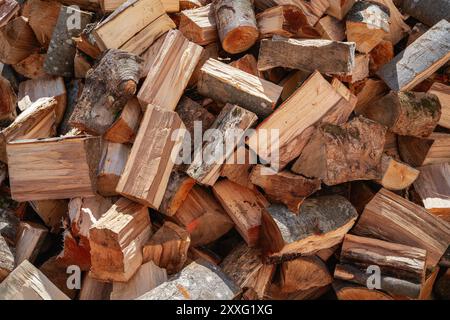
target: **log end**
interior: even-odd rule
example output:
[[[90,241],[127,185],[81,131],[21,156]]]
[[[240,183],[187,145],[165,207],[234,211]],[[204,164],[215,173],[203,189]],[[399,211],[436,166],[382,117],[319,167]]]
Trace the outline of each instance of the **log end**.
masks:
[[[228,33],[222,41],[222,45],[223,49],[229,53],[233,54],[237,54],[243,52],[247,50],[254,45],[257,40],[259,36],[259,31],[255,27],[249,26],[241,26],[238,28],[234,29]]]

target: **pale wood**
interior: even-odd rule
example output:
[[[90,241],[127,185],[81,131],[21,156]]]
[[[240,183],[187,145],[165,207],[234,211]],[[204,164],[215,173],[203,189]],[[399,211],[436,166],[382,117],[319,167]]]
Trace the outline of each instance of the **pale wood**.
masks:
[[[218,38],[215,16],[214,17],[213,5],[209,4],[208,5],[189,10],[185,10],[181,12],[180,22],[179,29],[183,34],[186,38],[193,42],[203,46],[216,42]]]
[[[227,180],[222,180],[214,184],[213,189],[214,194],[235,224],[237,230],[246,242],[248,246],[256,246],[259,240],[261,224],[261,217],[262,213],[269,204],[265,198],[256,190],[251,190]]]
[[[201,75],[201,70],[206,61],[208,61],[210,58],[218,60],[218,56],[219,46],[217,42],[215,42],[205,46],[198,63],[194,70],[194,71],[189,81],[188,86],[189,87],[191,87],[196,86]]]
[[[403,161],[415,167],[418,167],[433,164],[438,164],[446,162],[450,162],[450,134],[434,132],[429,137],[422,139],[414,137],[400,136],[398,138],[398,142],[400,155]]]
[[[89,231],[89,239],[91,250],[91,256],[92,264],[90,275],[96,279],[106,281],[127,282],[135,274],[142,262],[142,246],[149,237],[151,232],[151,224],[147,208],[141,205],[130,201],[124,198],[120,198],[97,222],[93,224]]]
[[[97,175],[97,185],[98,193],[104,196],[111,196],[118,195],[116,188],[127,162],[131,148],[124,144],[109,142],[104,144]]]
[[[186,39],[179,30],[170,30],[167,34],[151,66],[144,82],[137,96],[141,105],[144,110],[148,104],[154,104],[168,110],[174,110],[185,89],[192,74],[200,58],[203,48],[200,46]],[[171,92],[170,96],[166,92]]]
[[[234,152],[234,153],[229,156],[226,161],[222,167],[220,175],[235,183],[239,184],[244,187],[251,189],[255,188],[250,179],[250,174],[253,167],[257,160],[255,154],[251,152],[244,146],[238,146]]]
[[[329,15],[339,20],[343,20],[356,1],[357,0],[329,0],[329,7],[326,12]]]
[[[397,191],[405,189],[409,187],[414,183],[421,173],[420,171],[412,167],[385,154],[382,157],[381,162],[382,178],[376,181],[379,183],[385,188],[389,190]]]
[[[112,283],[103,282],[93,279],[87,273],[84,277],[79,295],[78,300],[109,300],[112,289]]]
[[[327,15],[320,19],[316,25],[315,24],[315,28],[321,36],[321,38],[330,40],[335,41],[344,41],[346,38],[345,31],[345,27],[343,23],[337,19],[329,15]]]
[[[187,258],[187,254],[190,244],[190,236],[186,229],[182,228],[171,222],[166,221],[158,231],[144,244],[142,249],[143,255],[143,262],[153,261],[157,267],[166,269],[168,274],[173,274],[182,270]]]
[[[229,65],[236,68],[246,72],[252,75],[257,76],[261,78],[263,78],[263,77],[262,73],[258,71],[257,66],[257,61],[255,57],[251,54],[247,54],[237,60],[231,62]]]
[[[99,161],[101,149],[101,141],[99,137],[73,136],[36,140],[23,140],[8,143],[7,150],[12,197],[18,201],[62,199],[80,196],[92,196],[96,189],[95,174]]]
[[[234,225],[233,221],[228,216],[223,208],[211,194],[204,188],[197,185],[191,189],[186,198],[174,215],[173,218],[176,223],[185,228],[190,234],[191,242],[191,246],[201,246],[212,242],[218,239],[229,231]]]
[[[12,272],[8,276],[0,285],[0,298],[3,300],[69,300],[69,298],[62,292],[40,271],[29,262],[25,260]]]
[[[126,283],[114,282],[113,285],[112,291],[110,296],[110,300],[132,300],[140,296],[153,289],[159,285],[167,281],[167,274],[165,269],[160,268],[151,261],[141,265],[135,275]]]
[[[278,100],[282,90],[282,87],[238,69],[214,59],[208,59],[201,69],[200,77],[197,86],[199,93],[218,102],[236,104],[241,107],[251,111],[262,118],[267,117],[273,110]]]
[[[450,22],[443,20],[438,23],[399,54],[390,62],[382,67],[377,74],[393,91],[405,91],[413,89],[417,85],[432,74],[447,62],[450,58]],[[427,52],[427,54],[422,53]]]
[[[355,109],[355,113],[359,115],[365,107],[367,105],[373,102],[378,100],[387,93],[388,89],[385,83],[381,80],[373,79],[369,78],[357,83],[351,85],[350,87],[352,91],[357,97],[357,103]]]
[[[103,137],[104,139],[112,142],[121,143],[130,143],[134,142],[135,137],[137,133],[142,117],[141,106],[136,98],[131,98],[125,105],[121,113],[112,125],[106,132]]]
[[[46,226],[50,228],[51,232],[58,233],[62,225],[62,221],[67,212],[67,208],[68,204],[67,200],[41,200],[35,201],[28,202],[33,209],[39,216],[44,222]]]
[[[450,226],[442,223],[440,219],[428,213],[426,209],[419,206],[385,189],[381,189],[365,208],[353,231],[357,235],[375,238],[387,241],[416,247],[427,250],[427,266],[432,267],[436,265],[450,243]],[[384,228],[379,228],[381,224]]]
[[[390,41],[394,46],[401,40],[410,32],[410,28],[404,20],[406,19],[399,10],[395,4],[396,0],[371,0],[377,3],[381,4],[385,6],[389,9],[390,20],[389,28],[390,30],[388,34],[385,39]]]
[[[162,284],[154,289],[139,297],[138,300],[227,300],[231,300],[238,296],[241,291],[239,287],[222,272],[218,267],[207,261],[200,259],[191,263],[170,280]]]
[[[428,92],[428,93],[433,94],[437,96],[440,102],[441,106],[441,113],[442,111],[441,117],[438,123],[439,125],[448,129],[450,128],[450,86],[441,83],[435,82],[432,86]]]
[[[371,56],[368,54],[356,54],[355,59],[355,65],[353,69],[349,74],[343,75],[337,75],[337,78],[344,82],[350,83],[351,84],[365,79],[369,77],[369,75]]]
[[[180,11],[180,1],[178,0],[159,0],[161,1],[166,12],[171,13],[177,12]]]
[[[156,106],[149,105],[144,115],[137,135],[124,170],[116,188],[116,192],[138,202],[155,209],[158,209],[162,201],[174,163],[175,156],[179,153],[184,135],[184,126],[180,118],[175,112],[160,108]]]
[[[44,67],[45,54],[35,53],[30,55],[16,64],[12,66],[16,72],[26,77],[26,78],[35,79],[40,78],[46,75]]]
[[[48,232],[47,228],[35,223],[27,222],[21,222],[18,229],[15,252],[15,261],[16,265],[19,265],[25,260],[32,262],[34,261],[39,251]]]
[[[46,48],[49,44],[52,37],[53,29],[55,28],[58,18],[60,12],[61,4],[54,1],[50,1],[32,0],[28,5],[30,6],[29,10],[29,25],[33,30],[35,34],[37,39],[42,46]]]
[[[13,250],[8,244],[2,235],[0,235],[0,283],[13,271],[15,267],[15,263],[14,252]]]

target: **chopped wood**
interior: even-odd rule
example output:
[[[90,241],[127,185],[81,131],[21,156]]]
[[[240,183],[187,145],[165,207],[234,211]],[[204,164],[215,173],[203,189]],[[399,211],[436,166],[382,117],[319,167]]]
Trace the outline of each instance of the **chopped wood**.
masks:
[[[316,25],[315,24],[315,29],[320,33],[321,38],[334,41],[343,41],[346,39],[345,28],[344,23],[331,16],[327,15],[320,19]]]
[[[356,1],[357,0],[329,0],[329,7],[326,12],[329,15],[339,20],[343,20],[346,15],[347,15],[348,11],[352,8]]]
[[[14,250],[10,247],[2,235],[0,235],[0,283],[14,270],[15,266]]]
[[[403,161],[404,161],[412,166],[417,167],[433,164],[438,164],[450,161],[450,134],[434,132],[428,137],[423,139],[414,137],[400,136],[398,138],[398,143],[400,155]]]
[[[2,27],[10,21],[18,12],[20,8],[20,3],[15,0],[4,0],[0,5],[0,27]]]
[[[98,193],[104,196],[113,196],[118,195],[116,188],[124,169],[131,150],[129,146],[118,143],[108,142],[104,144],[97,175],[97,189]]]
[[[357,99],[357,103],[355,109],[355,113],[359,115],[361,114],[365,107],[368,104],[378,100],[388,92],[388,88],[382,80],[378,80],[369,78],[356,83],[350,85],[352,92],[356,95]]]
[[[398,5],[405,13],[430,26],[434,25],[443,19],[448,19],[448,13],[450,9],[450,3],[446,0],[397,0]]]
[[[387,294],[381,291],[374,289],[370,289],[365,286],[361,286],[347,282],[345,282],[338,280],[333,281],[333,288],[338,299],[339,300],[359,300],[357,301],[366,300],[394,300],[394,298]]]
[[[369,76],[369,75],[371,56],[367,54],[356,54],[355,59],[355,65],[351,73],[344,75],[337,75],[337,76],[341,81],[350,83],[354,83],[363,80]]]
[[[244,146],[238,146],[234,152],[226,161],[222,167],[221,176],[226,178],[231,181],[249,189],[255,188],[250,180],[250,174],[256,160],[255,158],[255,154],[251,152]]]
[[[201,69],[201,72],[197,86],[199,93],[216,101],[224,103],[236,104],[239,106],[255,113],[258,117],[265,118],[273,111],[283,88],[268,81],[231,66],[225,64],[215,59],[208,59]]]
[[[179,29],[183,34],[186,38],[195,43],[204,46],[216,42],[218,38],[215,16],[214,15],[213,5],[209,4],[208,5],[189,10],[185,10],[181,12],[180,22]]]
[[[194,87],[196,86],[201,75],[201,69],[206,61],[211,58],[214,59],[218,59],[218,54],[219,48],[218,43],[215,42],[205,46],[203,51],[191,77],[188,83],[188,87]]]
[[[423,208],[385,189],[381,189],[376,195],[368,204],[359,219],[353,231],[357,235],[364,236],[416,247],[427,250],[427,266],[433,267],[437,264],[450,243],[450,226],[444,224],[436,217],[429,213]]]
[[[394,3],[399,1],[397,0],[371,0],[382,5],[386,6],[389,10],[390,19],[389,22],[389,29],[390,29],[389,33],[385,38],[385,40],[389,40],[395,46],[399,41],[403,39],[408,32],[410,32],[410,27],[405,22],[406,19],[399,10]]]
[[[422,172],[385,154],[381,158],[381,166],[382,178],[377,181],[385,188],[389,190],[396,191],[403,190],[409,187],[414,183],[421,173]]]
[[[25,260],[32,262],[34,261],[39,251],[48,232],[47,228],[35,223],[27,222],[21,222],[18,230],[16,242],[15,255],[15,261],[16,265],[19,265]]]
[[[438,124],[443,127],[450,129],[450,86],[441,83],[435,82],[432,86],[428,92],[429,94],[433,94],[437,96],[440,102],[441,106],[441,116]]]
[[[9,245],[15,245],[16,241],[17,234],[20,222],[19,218],[15,214],[14,212],[8,209],[3,209],[3,207],[0,211],[0,235],[6,240]]]
[[[174,170],[171,174],[169,180],[164,196],[159,209],[159,212],[163,213],[168,216],[173,216],[184,203],[188,195],[195,184],[195,180],[185,174],[185,173]]]
[[[44,69],[45,54],[37,53],[33,53],[24,59],[13,66],[14,70],[18,73],[26,77],[26,78],[35,79],[43,77],[47,74]]]
[[[391,41],[383,40],[369,53],[370,59],[370,74],[376,74],[381,67],[391,61],[394,57],[394,47]]]
[[[62,227],[62,221],[67,212],[67,208],[68,204],[67,200],[40,200],[38,201],[30,201],[29,204],[38,215],[42,219],[46,226],[50,228],[51,232],[58,233]]]
[[[57,259],[60,263],[66,266],[74,265],[79,266],[80,270],[87,271],[90,269],[91,265],[90,249],[89,242],[86,241],[85,238],[79,238],[74,236],[68,228],[63,233],[63,250],[58,254]]]
[[[180,10],[185,11],[185,10],[198,8],[204,6],[205,6],[211,2],[211,0],[181,0],[179,1],[180,5]]]
[[[54,285],[71,299],[75,299],[77,292],[77,288],[69,288],[67,279],[71,275],[67,271],[66,266],[62,264],[58,261],[56,256],[53,256],[42,264],[39,269]]]
[[[39,43],[44,47],[47,48],[52,38],[53,31],[57,23],[58,18],[60,13],[61,4],[55,1],[50,1],[32,0],[30,4],[29,19],[29,25],[33,30]]]
[[[257,62],[255,58],[252,54],[246,54],[246,55],[237,60],[234,61],[229,64],[231,66],[246,72],[252,75],[257,76],[261,78],[263,78],[262,74],[258,71],[257,66]]]
[[[102,282],[94,279],[87,274],[84,277],[79,295],[79,300],[109,300],[112,289],[112,283]]]
[[[11,84],[6,78],[0,76],[0,120],[4,121],[13,120],[16,116],[16,109],[17,97]]]
[[[83,53],[81,51],[77,50],[74,59],[74,77],[79,79],[84,78],[85,78],[87,73],[91,67],[92,67],[90,62],[88,61],[87,56]]]
[[[133,143],[139,127],[140,122],[142,118],[142,114],[140,104],[136,98],[131,98],[125,105],[121,113],[112,125],[105,133],[103,137],[106,140],[117,143]]]

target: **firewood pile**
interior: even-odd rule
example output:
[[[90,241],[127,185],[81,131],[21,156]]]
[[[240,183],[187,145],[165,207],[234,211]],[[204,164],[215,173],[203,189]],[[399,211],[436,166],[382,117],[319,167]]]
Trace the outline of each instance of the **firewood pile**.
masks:
[[[0,4],[0,161],[0,299],[156,300],[160,299],[285,300],[330,299],[349,300],[405,300],[450,299],[450,41],[450,0],[213,0],[2,0]]]

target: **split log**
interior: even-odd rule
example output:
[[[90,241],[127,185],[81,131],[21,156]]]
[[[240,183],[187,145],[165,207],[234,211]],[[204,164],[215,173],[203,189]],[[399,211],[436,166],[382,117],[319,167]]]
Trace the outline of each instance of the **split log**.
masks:
[[[363,53],[368,53],[380,43],[390,32],[389,22],[390,18],[390,12],[387,7],[378,3],[367,1],[358,1],[351,8],[346,17],[346,28],[347,40],[356,43],[356,50]]]
[[[72,37],[78,36],[87,24],[92,20],[92,13],[79,10],[73,7],[61,6],[59,13],[58,19],[54,28],[44,64],[44,69],[48,74],[66,77],[72,77],[74,74],[74,63],[73,63],[76,51],[76,47],[72,40]],[[75,15],[76,17],[76,23],[73,22]]]
[[[262,74],[258,71],[256,58],[251,54],[246,54],[246,55],[242,57],[237,60],[231,62],[229,65],[236,68],[246,72],[252,75],[257,76],[261,78],[263,78]]]
[[[186,198],[177,211],[173,218],[175,222],[185,228],[190,234],[191,242],[191,246],[200,246],[208,244],[218,239],[229,231],[235,225],[226,213],[223,208],[211,194],[207,192],[207,190],[197,185],[188,193]]]
[[[98,46],[102,51],[110,48],[118,49],[140,31],[161,16],[165,14],[165,10],[160,0],[128,0],[121,5],[110,15],[95,27],[92,33]]]
[[[341,243],[345,235],[352,227],[358,216],[356,211],[349,201],[342,197],[334,195],[306,199],[300,208],[299,215],[288,210],[285,206],[279,205],[272,205],[267,209],[268,213],[263,214],[262,221],[262,236],[261,240],[262,246],[267,256],[267,263],[278,263],[295,259],[304,255],[311,255],[323,249],[329,248]]]
[[[257,120],[257,116],[253,113],[242,108],[236,105],[227,104],[222,110],[211,127],[211,131],[206,131],[203,140],[206,141],[201,149],[195,150],[194,157],[186,172],[191,177],[201,184],[208,185],[214,185],[220,175],[220,170],[223,164],[226,160],[233,152],[237,145],[241,144],[246,130],[250,128]]]
[[[28,202],[33,209],[39,216],[44,222],[47,227],[49,227],[52,233],[58,233],[62,227],[62,221],[67,212],[68,203],[67,200],[41,200],[35,201]]]
[[[0,283],[14,270],[15,266],[14,250],[10,247],[1,234],[0,237]]]
[[[334,274],[335,278],[352,282],[366,286],[373,272],[368,271],[370,266],[375,266],[379,267],[380,272],[380,289],[394,295],[404,295],[413,298],[419,297],[425,278],[427,252],[422,249],[374,239],[349,235],[345,236],[340,256],[340,264],[337,265]]]
[[[388,89],[384,82],[381,80],[372,79],[368,78],[356,83],[350,85],[351,91],[356,95],[357,99],[357,103],[355,109],[355,113],[358,115],[362,114],[362,110],[369,104],[380,99],[387,93]]]
[[[263,39],[261,42],[258,63],[258,70],[263,71],[277,67],[282,67],[302,70],[312,72],[316,70],[322,73],[335,74],[347,74],[352,72],[355,64],[355,47],[354,43],[339,42],[321,39],[304,40],[292,39],[287,39],[279,36],[275,36],[271,39]]]
[[[90,249],[89,242],[83,237],[79,238],[73,235],[69,229],[66,229],[63,233],[63,250],[58,254],[57,259],[59,263],[66,266],[75,265],[79,267],[83,271],[87,271],[90,269],[91,265]]]
[[[355,65],[353,69],[349,74],[343,75],[337,75],[337,78],[344,82],[350,83],[354,83],[363,80],[369,76],[370,62],[370,55],[366,54],[356,54],[355,59]]]
[[[173,216],[184,203],[188,195],[195,184],[195,180],[185,174],[185,173],[174,170],[171,174],[169,180],[164,196],[159,209],[159,212],[163,213],[168,216]]]
[[[450,2],[447,0],[397,0],[399,6],[405,13],[430,26],[434,25],[443,19],[449,20],[448,13],[450,10]]]
[[[253,189],[255,187],[250,180],[250,173],[255,163],[257,163],[256,155],[244,147],[246,146],[238,146],[234,152],[234,153],[229,156],[223,166],[222,165],[221,176],[226,178],[231,181],[249,189]]]
[[[14,271],[10,273],[2,283],[0,283],[0,297],[5,300],[69,300],[69,298],[62,292],[40,271],[29,262],[24,260]]]
[[[330,5],[326,12],[329,15],[339,20],[343,20],[347,14],[350,9],[352,8],[356,1],[357,0],[329,0]]]
[[[253,112],[261,118],[265,118],[273,111],[281,93],[282,88],[270,82],[228,65],[214,59],[208,59],[201,69],[200,77],[197,85],[197,89],[200,94],[204,96],[209,97],[218,102],[234,104]]]
[[[152,66],[158,56],[161,49],[165,41],[165,40],[169,34],[169,31],[161,36],[143,53],[140,56],[144,61],[143,71],[142,72],[141,77],[145,77],[149,73]]]
[[[2,76],[0,76],[0,121],[8,121],[13,120],[16,116],[16,106],[17,98],[13,88],[8,80]]]
[[[419,170],[413,168],[408,165],[397,160],[385,154],[381,158],[381,172],[382,178],[376,181],[379,183],[385,188],[389,190],[398,191],[406,189],[414,183],[421,173]]]
[[[374,301],[383,300],[394,300],[394,298],[387,294],[381,291],[373,289],[369,289],[365,286],[361,286],[353,284],[348,282],[344,282],[336,279],[333,283],[333,288],[338,299],[339,300],[359,300],[357,301],[366,300]]]
[[[304,291],[309,289],[323,287],[329,285],[334,281],[328,270],[324,262],[316,256],[311,256],[309,257],[303,257],[290,261],[286,261],[281,264],[281,291],[284,293],[292,293],[300,291]]]
[[[117,119],[112,125],[106,132],[103,137],[106,140],[117,143],[133,143],[141,121],[142,115],[140,104],[136,98],[131,98],[125,105],[120,115]]]
[[[429,137],[422,139],[413,137],[399,136],[398,139],[399,150],[402,160],[414,167],[418,167],[433,164],[438,164],[446,162],[450,162],[450,134],[440,133],[432,133]]]
[[[439,219],[430,214],[423,208],[385,189],[381,189],[371,201],[369,202],[355,227],[352,231],[357,235],[376,238],[387,241],[416,247],[427,250],[427,266],[433,267],[437,264],[450,243],[450,227],[442,223]],[[383,228],[379,228],[382,224]]]
[[[433,132],[437,125],[441,115],[441,106],[438,97],[432,94],[409,92],[392,92],[381,99],[367,106],[362,113],[366,117],[385,125],[391,131],[399,135],[405,136],[424,137],[428,137]]]
[[[191,87],[196,86],[198,82],[201,75],[201,69],[205,63],[205,62],[211,58],[214,59],[218,59],[218,53],[219,47],[217,43],[212,43],[206,46],[205,46],[203,51],[191,77],[188,83],[188,87]]]
[[[147,208],[141,205],[132,202],[124,198],[120,198],[89,230],[89,240],[91,251],[91,276],[96,279],[106,281],[126,282],[135,274],[142,262],[142,247],[149,237],[151,232],[151,224]]]
[[[414,183],[414,188],[422,201],[424,207],[432,214],[450,223],[450,163],[442,163],[440,164],[425,166],[420,168],[420,176]]]
[[[307,177],[312,177],[320,179],[327,185],[335,185],[350,181],[376,179],[380,177],[381,171],[381,160],[384,148],[386,129],[381,125],[375,122],[362,117],[358,117],[341,126],[334,125],[326,123],[320,126],[303,150],[301,155],[292,167],[292,170]]]
[[[67,273],[67,267],[59,262],[56,256],[53,256],[42,264],[39,269],[55,286],[71,299],[75,299],[78,291],[76,288],[68,287],[68,279],[71,273]]]
[[[450,58],[450,22],[442,20],[414,42],[387,64],[380,69],[377,74],[394,91],[404,91],[411,90],[417,85],[427,78],[447,62]]]
[[[15,0],[4,0],[0,5],[0,13],[1,11],[0,18],[0,27],[2,27],[5,25],[19,12],[20,8],[20,3]]]
[[[145,113],[125,168],[116,188],[116,192],[135,201],[157,210],[161,203],[169,180],[170,174],[174,164],[174,160],[180,149],[183,138],[185,133],[184,126],[180,118],[175,112],[166,110],[155,106],[149,105]]]
[[[126,283],[114,282],[112,291],[110,297],[111,300],[131,300],[135,299],[158,286],[167,281],[167,277],[166,270],[158,267],[154,263],[150,261],[141,265],[135,275]]]
[[[343,41],[346,39],[345,28],[344,23],[335,18],[327,15],[320,19],[316,25],[315,24],[315,28],[319,33],[321,38],[334,41]]]
[[[48,232],[47,228],[35,223],[27,222],[20,222],[20,223],[17,235],[15,251],[15,261],[16,265],[19,265],[25,260],[32,262],[34,261],[41,247]]]
[[[381,67],[390,62],[394,57],[394,47],[391,41],[383,40],[369,53],[370,59],[370,64],[369,66],[371,75],[375,75],[379,71]]]
[[[27,57],[16,64],[12,66],[15,71],[20,74],[27,78],[34,79],[40,78],[46,75],[44,68],[45,54],[37,53],[33,53]]]
[[[150,68],[145,81],[137,95],[142,108],[145,110],[148,104],[154,104],[168,110],[174,110],[176,107],[200,58],[203,48],[200,46],[186,39],[179,30],[170,30],[167,34]],[[170,96],[166,92],[171,92]]]
[[[171,222],[166,221],[158,231],[144,244],[142,249],[143,253],[143,262],[153,261],[157,267],[166,269],[168,274],[173,274],[182,270],[187,258],[187,254],[190,244],[190,234],[184,229]]]
[[[39,49],[39,44],[33,31],[24,17],[18,17],[6,23],[7,24],[0,28],[0,61],[6,64],[14,64],[18,63]]]
[[[29,10],[29,25],[33,30],[39,43],[46,49],[49,45],[50,41],[60,13],[61,5],[60,3],[53,1],[49,1],[33,0],[28,5],[30,6]]]
[[[272,35],[277,35],[289,38],[291,37],[312,38],[319,38],[319,32],[309,24],[308,19],[304,12],[298,7],[294,5],[283,5],[281,6],[277,6],[266,10],[256,16],[257,23],[260,34],[260,38],[266,38],[274,36]]]
[[[134,55],[119,50],[111,49],[104,54],[101,59],[88,73],[83,91],[71,116],[69,121],[70,125],[82,131],[97,135],[101,135],[105,133],[115,121],[118,113],[125,105],[130,98],[135,94],[142,70],[142,59]]]
[[[236,54],[247,50],[254,45],[258,38],[259,33],[257,25],[252,1],[248,0],[237,1],[225,0],[216,0],[213,4],[214,13],[218,32],[221,43],[224,50],[232,54]]]
[[[186,38],[195,43],[204,46],[216,42],[218,38],[215,16],[214,15],[213,5],[209,4],[210,5],[203,6],[190,10],[186,10],[181,12],[180,22],[179,29],[183,34]]]
[[[398,43],[409,33],[411,29],[405,22],[406,19],[399,10],[394,2],[396,2],[399,0],[371,0],[385,6],[389,9],[390,17],[389,30],[390,28],[389,34],[384,39],[390,41],[394,46]]]
[[[53,97],[57,100],[57,105],[55,110],[56,114],[56,120],[55,118],[56,126],[60,124],[64,115],[67,103],[67,92],[65,86],[63,77],[46,76],[41,78],[31,80],[23,81],[19,84],[18,99],[18,106],[21,111],[27,110],[26,109],[40,98]]]
[[[275,272],[275,266],[271,265],[264,265],[261,258],[261,253],[259,249],[251,248],[244,243],[233,250],[230,254],[226,256],[220,266],[225,274],[237,284],[244,292],[245,296],[249,290],[254,293],[258,299],[263,299],[266,291],[270,285],[273,276]]]
[[[8,143],[7,150],[12,197],[18,201],[62,199],[80,196],[92,196],[96,189],[96,180],[95,173],[97,169],[101,150],[101,141],[99,137],[74,136],[65,136],[67,137],[17,141]]]
[[[138,300],[171,300],[175,299],[180,300],[232,300],[241,293],[240,288],[231,280],[216,266],[204,260],[199,259],[186,267],[179,273],[168,281],[162,284],[154,289],[139,297]]]
[[[104,196],[113,196],[118,195],[116,188],[124,169],[130,153],[130,147],[126,145],[118,143],[106,142],[103,147],[102,155],[100,159],[97,176],[97,187],[98,193]]]
[[[98,23],[93,22],[87,25],[83,30],[78,37],[74,37],[71,39],[75,42],[77,49],[83,52],[92,58],[97,59],[101,55],[101,51],[98,47],[95,39],[92,33]]]
[[[320,189],[321,183],[320,179],[310,179],[303,176],[294,174],[288,171],[283,171],[279,173],[274,172],[270,172],[270,168],[263,167],[262,165],[256,165],[253,169],[250,176],[250,181],[264,190],[269,200],[276,202],[285,204],[292,212],[298,212],[300,206],[304,200],[315,192]]]
[[[339,89],[339,92],[323,78],[320,73],[315,72],[270,116],[258,126],[255,133],[248,139],[247,144],[259,157],[263,163],[270,164],[272,168],[278,171],[284,168],[286,165],[299,156],[315,130],[314,126],[322,121],[326,121],[336,124],[345,123],[353,110],[348,100],[349,98],[348,93],[336,82],[335,87]],[[311,108],[310,105],[315,105],[315,108]]]
[[[437,96],[440,102],[441,106],[441,113],[442,111],[441,117],[438,123],[439,125],[448,129],[450,129],[450,86],[435,82],[432,86],[428,92],[429,94],[433,94]]]
[[[179,12],[180,10],[180,1],[178,0],[159,0],[161,1],[166,12],[171,13]]]
[[[227,180],[222,180],[214,184],[213,189],[214,194],[235,224],[236,229],[250,248],[257,245],[260,236],[261,220],[262,213],[269,204],[265,198],[256,190],[251,190]]]
[[[112,283],[98,281],[90,277],[88,273],[84,277],[78,299],[81,300],[109,300],[112,289]]]

